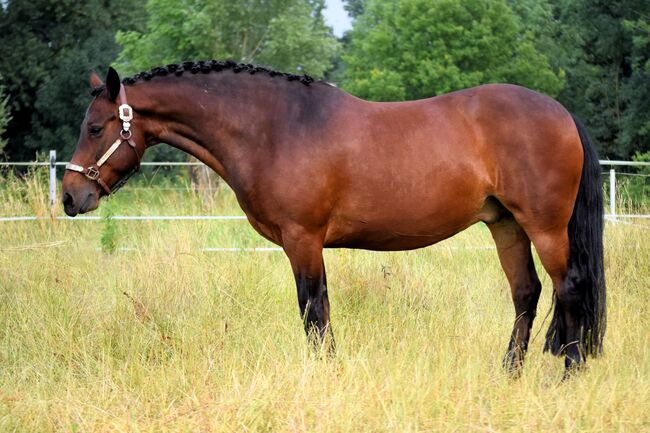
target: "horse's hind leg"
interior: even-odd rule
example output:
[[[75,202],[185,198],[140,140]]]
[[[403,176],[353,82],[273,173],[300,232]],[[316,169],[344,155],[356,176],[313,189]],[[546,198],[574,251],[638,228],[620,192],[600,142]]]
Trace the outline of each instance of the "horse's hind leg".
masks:
[[[570,270],[568,264],[570,251],[568,234],[566,228],[552,231],[538,232],[532,240],[542,263],[552,280],[554,285],[556,306],[549,333],[554,341],[557,336],[558,347],[549,347],[548,335],[546,350],[550,350],[555,354],[564,354],[566,374],[570,374],[574,370],[580,369],[584,362],[584,350],[582,330],[580,325],[582,318],[581,303],[582,295],[579,284],[579,276]]]
[[[495,241],[500,261],[509,283],[515,310],[515,321],[507,352],[503,361],[504,368],[513,375],[518,375],[522,367],[530,336],[530,332],[536,313],[537,304],[541,291],[541,284],[536,272],[531,251],[531,242],[522,228],[510,214],[501,218],[498,222],[487,224]]]
[[[323,245],[318,236],[312,236],[306,233],[283,234],[284,249],[290,261],[297,285],[298,299],[300,311],[309,342],[317,349],[321,347],[328,352],[333,352],[334,346],[333,337],[330,326],[330,311],[324,262],[322,256]]]

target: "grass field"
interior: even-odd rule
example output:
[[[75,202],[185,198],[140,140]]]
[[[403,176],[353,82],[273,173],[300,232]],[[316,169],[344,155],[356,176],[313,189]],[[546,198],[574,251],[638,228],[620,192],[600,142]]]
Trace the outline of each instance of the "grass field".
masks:
[[[321,360],[309,354],[299,316],[294,284],[286,256],[277,252],[201,252],[201,247],[270,246],[243,221],[131,222],[96,222],[38,221],[0,224],[0,432],[229,432],[233,431],[304,432],[545,431],[650,431],[650,225],[606,225],[606,273],[608,281],[609,320],[604,357],[590,361],[588,371],[561,384],[563,360],[541,353],[551,295],[548,277],[539,268],[544,288],[525,370],[520,380],[509,380],[500,367],[514,317],[509,291],[494,250],[488,230],[478,225],[447,241],[424,250],[402,253],[331,250],[326,252],[333,322],[338,352],[333,360]],[[225,189],[210,203],[185,190],[125,189],[98,211],[119,214],[241,214],[231,193]],[[37,175],[25,182],[10,178],[0,181],[0,215],[47,215],[46,190]],[[118,248],[112,253],[102,252],[102,237],[107,238]]]

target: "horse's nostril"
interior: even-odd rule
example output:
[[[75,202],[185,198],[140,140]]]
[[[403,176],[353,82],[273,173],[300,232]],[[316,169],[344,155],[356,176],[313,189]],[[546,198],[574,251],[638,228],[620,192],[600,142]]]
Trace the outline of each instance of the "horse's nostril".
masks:
[[[64,206],[69,207],[73,206],[74,202],[74,197],[73,199],[72,195],[66,192],[63,196],[63,202]]]

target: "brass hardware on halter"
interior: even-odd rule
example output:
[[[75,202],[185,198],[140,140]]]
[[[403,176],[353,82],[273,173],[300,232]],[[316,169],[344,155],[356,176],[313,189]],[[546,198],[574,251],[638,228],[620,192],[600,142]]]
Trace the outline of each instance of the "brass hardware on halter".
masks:
[[[90,168],[89,166],[85,174],[87,178],[91,179],[92,180],[97,180],[99,177],[99,171],[93,167],[91,166]]]

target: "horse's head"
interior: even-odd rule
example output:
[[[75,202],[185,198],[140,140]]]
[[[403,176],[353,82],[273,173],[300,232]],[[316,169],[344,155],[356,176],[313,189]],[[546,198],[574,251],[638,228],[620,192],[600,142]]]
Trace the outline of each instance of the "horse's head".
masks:
[[[89,106],[82,124],[78,143],[72,158],[66,169],[62,184],[64,211],[70,216],[91,211],[98,207],[100,196],[109,195],[126,182],[129,176],[139,168],[140,160],[145,148],[144,132],[127,101],[126,94],[116,71],[110,67],[104,84],[95,72],[90,75],[90,83],[96,96]]]

